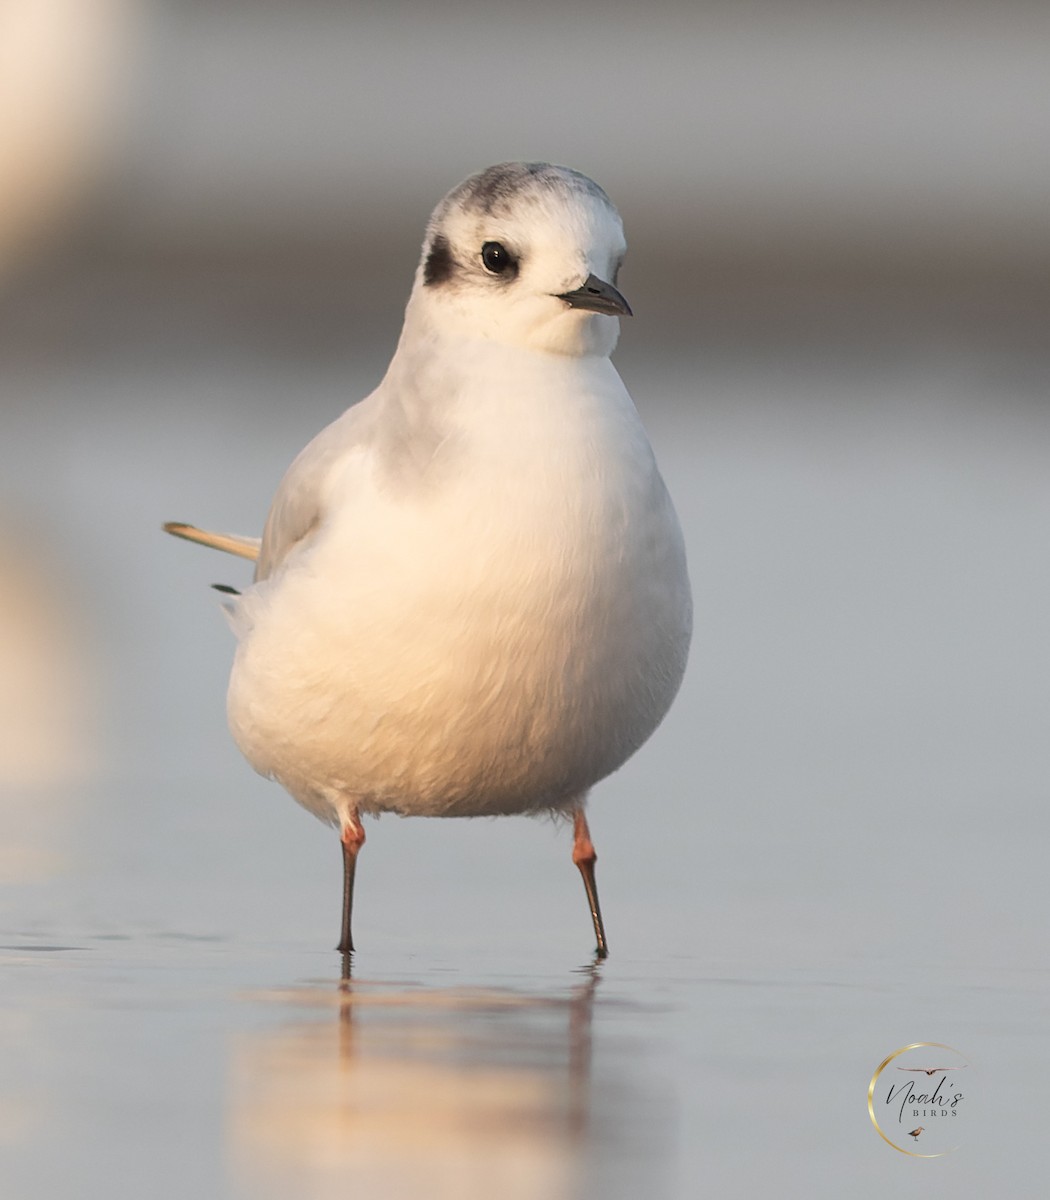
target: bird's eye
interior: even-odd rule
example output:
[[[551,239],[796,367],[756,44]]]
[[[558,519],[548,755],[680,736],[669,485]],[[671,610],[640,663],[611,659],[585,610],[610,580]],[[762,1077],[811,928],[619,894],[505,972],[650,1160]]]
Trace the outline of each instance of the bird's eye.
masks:
[[[516,265],[513,257],[503,244],[496,242],[487,242],[482,246],[481,255],[483,264],[487,270],[494,274],[503,274]]]

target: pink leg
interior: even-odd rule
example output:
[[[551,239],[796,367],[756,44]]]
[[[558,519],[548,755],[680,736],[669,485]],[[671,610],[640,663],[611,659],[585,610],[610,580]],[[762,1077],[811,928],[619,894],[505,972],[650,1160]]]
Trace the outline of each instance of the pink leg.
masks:
[[[608,950],[597,892],[594,869],[597,858],[583,810],[579,809],[574,814],[574,840],[572,858],[582,875],[594,927],[597,943],[596,953],[598,958],[605,958],[608,954]]]
[[[352,939],[351,926],[354,881],[357,856],[365,840],[365,833],[355,808],[349,815],[341,831],[344,869],[343,909],[342,920],[342,934],[337,950],[345,954],[352,953],[354,948]]]

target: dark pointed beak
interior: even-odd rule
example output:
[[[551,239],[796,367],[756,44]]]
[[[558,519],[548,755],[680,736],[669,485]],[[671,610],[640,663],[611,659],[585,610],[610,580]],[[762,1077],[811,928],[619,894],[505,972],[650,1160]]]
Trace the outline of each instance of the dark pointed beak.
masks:
[[[580,287],[572,291],[557,296],[573,308],[583,309],[607,315],[621,316],[632,316],[632,311],[626,299],[613,285],[591,274]]]

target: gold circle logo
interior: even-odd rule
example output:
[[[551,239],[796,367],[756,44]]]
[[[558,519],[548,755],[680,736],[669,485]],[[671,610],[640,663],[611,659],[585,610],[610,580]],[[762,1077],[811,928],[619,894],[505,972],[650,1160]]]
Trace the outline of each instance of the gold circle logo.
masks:
[[[868,1090],[868,1111],[875,1129],[886,1143],[907,1156],[921,1158],[939,1158],[958,1148],[956,1139],[965,1110],[969,1083],[966,1073],[971,1066],[958,1051],[942,1043],[915,1042],[896,1050],[881,1062],[872,1076]],[[931,1056],[930,1050],[942,1052]]]

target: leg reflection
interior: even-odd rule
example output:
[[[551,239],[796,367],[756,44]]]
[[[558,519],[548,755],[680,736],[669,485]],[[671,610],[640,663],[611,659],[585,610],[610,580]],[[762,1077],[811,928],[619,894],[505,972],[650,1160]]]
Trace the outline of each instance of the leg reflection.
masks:
[[[357,1194],[452,1197],[565,1198],[572,1196],[590,1134],[590,1071],[594,1003],[601,976],[592,966],[573,987],[539,994],[508,988],[436,988],[410,983],[395,986],[350,978],[348,963],[335,991],[302,990],[303,1006],[336,1006],[336,1020],[312,1017],[246,1042],[238,1063],[234,1127],[239,1169],[257,1197],[297,1194],[344,1196],[351,1181]]]

